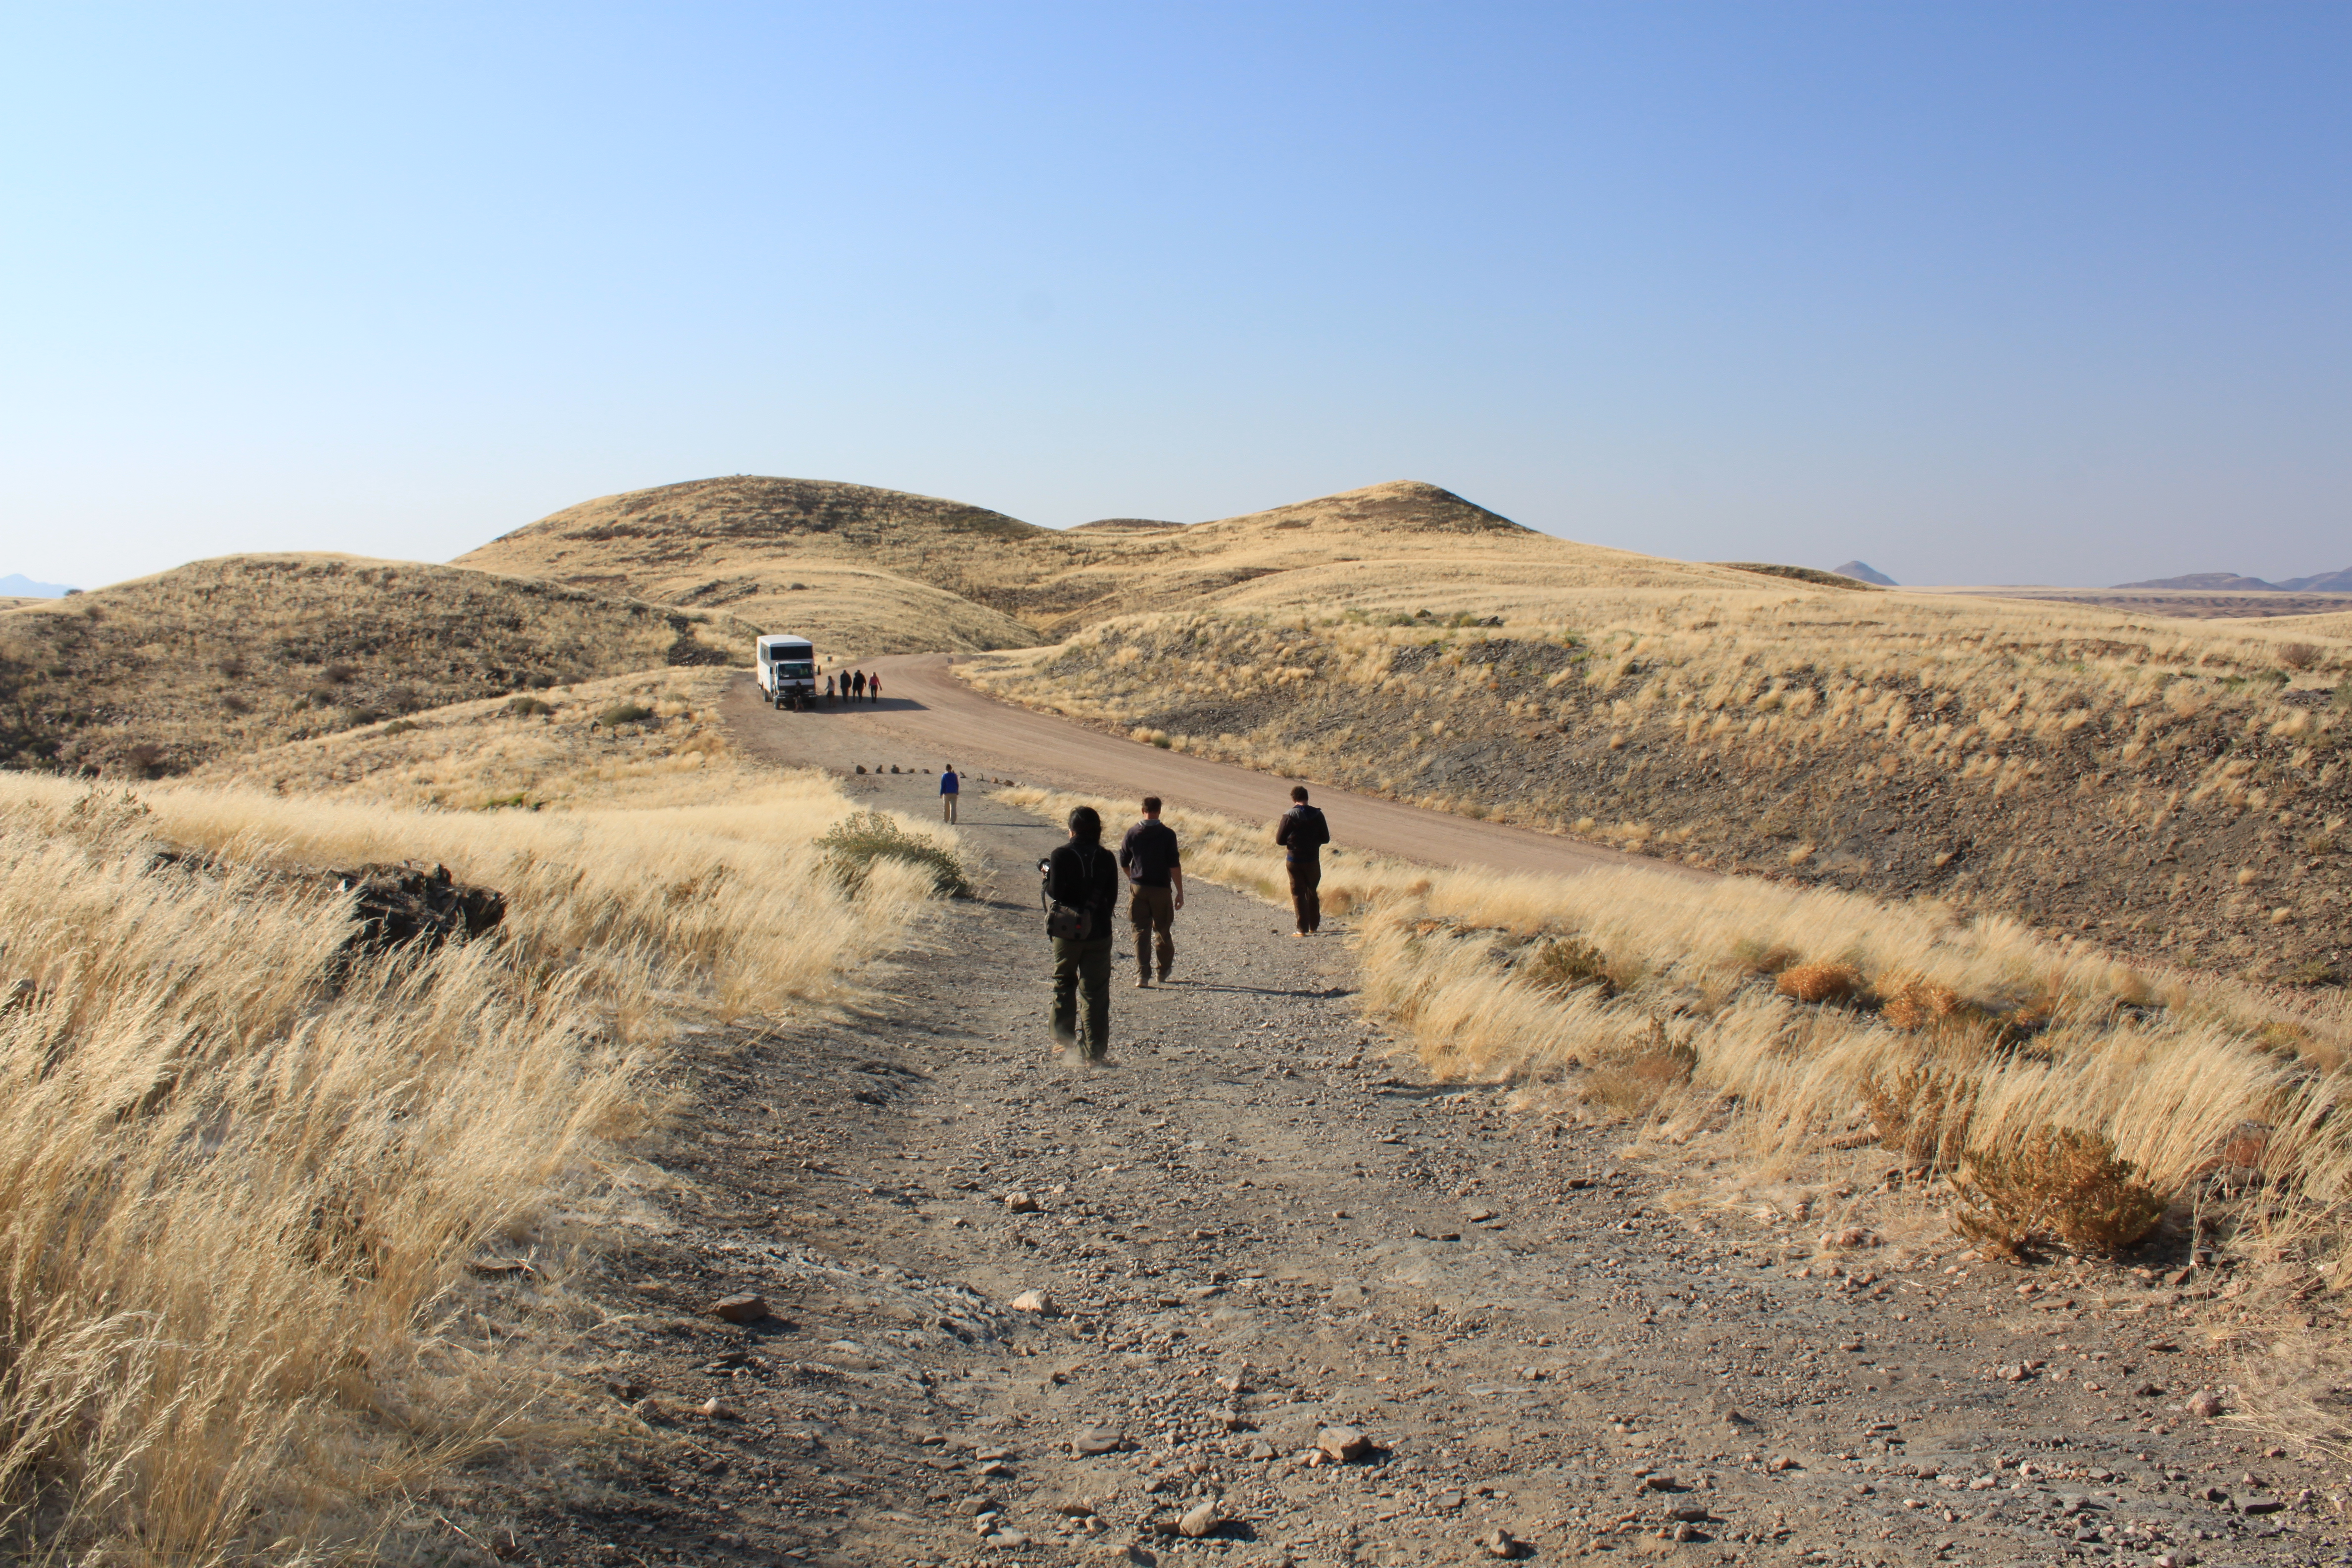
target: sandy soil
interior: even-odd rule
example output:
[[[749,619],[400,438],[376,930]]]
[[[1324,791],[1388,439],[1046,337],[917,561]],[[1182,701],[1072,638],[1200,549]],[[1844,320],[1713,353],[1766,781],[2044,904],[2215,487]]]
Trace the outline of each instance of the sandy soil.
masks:
[[[552,1563],[1412,1563],[1609,1555],[1695,1563],[2319,1563],[2345,1540],[2321,1471],[2182,1405],[2228,1375],[2189,1324],[2203,1276],[2085,1269],[2021,1296],[2017,1276],[1937,1250],[1779,1248],[1738,1215],[1675,1210],[1607,1132],[1517,1114],[1501,1088],[1433,1085],[1358,1016],[1345,942],[1286,939],[1266,905],[1198,885],[1181,918],[1175,982],[1142,991],[1120,964],[1110,1068],[1068,1069],[1045,1049],[1045,963],[1032,868],[1055,831],[975,794],[961,826],[989,870],[983,897],[943,909],[920,950],[880,974],[862,1005],[780,1029],[714,1028],[688,1040],[684,1111],[632,1242],[579,1282],[604,1313],[579,1376],[646,1423],[644,1440],[523,1479],[500,1472],[450,1512],[486,1556]],[[927,810],[932,779],[883,774],[850,786],[877,805]],[[756,1292],[772,1315],[733,1326],[710,1310],[730,1292]],[[1354,1458],[1317,1458],[1333,1426],[1362,1434]]]
[[[739,745],[751,755],[792,765],[930,768],[952,763],[961,773],[1113,795],[1157,793],[1171,804],[1270,824],[1286,808],[1292,781],[1140,744],[984,697],[953,678],[948,656],[932,654],[880,658],[861,667],[882,673],[884,700],[801,714],[778,713],[762,705],[748,679],[730,690],[724,707]],[[1318,785],[1313,799],[1325,811],[1336,840],[1352,847],[1431,863],[1487,866],[1497,869],[1567,873],[1635,862],[1652,869],[1681,869],[1574,841]]]

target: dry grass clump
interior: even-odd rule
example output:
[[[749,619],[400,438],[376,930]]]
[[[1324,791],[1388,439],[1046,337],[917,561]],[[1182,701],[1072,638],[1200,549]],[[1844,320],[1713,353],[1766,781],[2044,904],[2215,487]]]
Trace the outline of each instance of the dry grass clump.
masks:
[[[1854,994],[1863,984],[1863,974],[1850,964],[1816,962],[1793,965],[1780,972],[1774,988],[1777,994],[1803,1003],[1815,1004],[1842,1001]]]
[[[467,1263],[484,1251],[535,1245],[555,1205],[592,1203],[614,1143],[646,1123],[667,1018],[708,1008],[774,1010],[843,989],[849,967],[896,942],[929,893],[930,876],[899,861],[877,862],[854,895],[842,889],[814,842],[850,809],[821,779],[786,779],[741,805],[463,815],[188,786],[101,795],[58,780],[0,774],[0,1509],[28,1552],[131,1563],[199,1563],[355,1549],[377,1531],[386,1507],[455,1461],[549,1419],[537,1369],[464,1294]],[[494,938],[351,965],[338,962],[349,900],[280,868],[432,858],[507,893],[511,914]]]
[[[1907,1168],[1938,1172],[1955,1169],[1965,1154],[1982,1087],[1969,1065],[1913,1059],[1866,1073],[1858,1088],[1881,1146],[1901,1155]]]
[[[2103,1136],[2048,1124],[2013,1145],[1990,1147],[1975,1152],[1955,1180],[1963,1199],[1953,1214],[1956,1228],[1990,1255],[2017,1259],[2048,1238],[2082,1249],[2113,1253],[2135,1245],[2154,1226],[2167,1206],[2163,1196],[2134,1178],[2135,1166],[2116,1157],[2113,1142]]]

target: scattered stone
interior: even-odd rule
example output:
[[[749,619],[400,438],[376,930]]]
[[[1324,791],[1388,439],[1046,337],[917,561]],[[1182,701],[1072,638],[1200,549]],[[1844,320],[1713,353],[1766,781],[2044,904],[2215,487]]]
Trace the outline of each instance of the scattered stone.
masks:
[[[2213,1419],[2223,1414],[2225,1407],[2220,1397],[2210,1391],[2200,1391],[2189,1398],[2185,1407],[2189,1415],[2205,1419]]]
[[[1072,1438],[1072,1448],[1077,1456],[1087,1457],[1116,1452],[1125,1446],[1126,1438],[1123,1430],[1114,1426],[1100,1425],[1090,1425],[1078,1429]]]
[[[1201,1539],[1213,1532],[1223,1521],[1220,1508],[1214,1500],[1205,1500],[1181,1516],[1177,1522],[1178,1532],[1186,1538]]]
[[[722,1298],[714,1303],[710,1310],[715,1315],[727,1321],[739,1324],[757,1321],[769,1316],[769,1308],[764,1299],[755,1293],[739,1292]]]
[[[1640,1477],[1637,1481],[1637,1489],[1672,1492],[1681,1489],[1675,1477],[1669,1474],[1653,1472]]]
[[[1675,1505],[1669,1511],[1669,1517],[1677,1521],[1702,1522],[1710,1519],[1709,1509],[1702,1502],[1685,1502]]]
[[[1868,1247],[1876,1245],[1877,1239],[1873,1232],[1860,1227],[1849,1227],[1822,1235],[1821,1243],[1823,1247],[1847,1249]]]
[[[728,1420],[736,1419],[736,1413],[723,1404],[714,1395],[703,1403],[698,1408],[701,1415],[708,1418]]]
[[[1324,1455],[1334,1460],[1344,1462],[1353,1461],[1368,1454],[1372,1446],[1368,1436],[1356,1427],[1341,1426],[1321,1427],[1317,1436],[1317,1447]]]
[[[1498,1527],[1479,1540],[1490,1556],[1499,1559],[1511,1560],[1529,1554],[1531,1549],[1515,1538],[1510,1531]]]
[[[1013,1310],[1049,1318],[1058,1315],[1056,1304],[1049,1293],[1033,1289],[1015,1297],[1007,1304]]]
[[[1041,1212],[1040,1205],[1029,1193],[1016,1190],[1006,1194],[1004,1201],[1009,1211],[1013,1214],[1029,1214]]]

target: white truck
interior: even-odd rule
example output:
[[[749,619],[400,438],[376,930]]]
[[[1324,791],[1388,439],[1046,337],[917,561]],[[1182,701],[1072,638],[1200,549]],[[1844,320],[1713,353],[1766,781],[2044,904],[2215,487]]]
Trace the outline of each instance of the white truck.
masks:
[[[815,654],[812,643],[803,637],[781,636],[761,636],[756,639],[757,678],[761,692],[772,707],[804,711],[814,708],[816,687]]]

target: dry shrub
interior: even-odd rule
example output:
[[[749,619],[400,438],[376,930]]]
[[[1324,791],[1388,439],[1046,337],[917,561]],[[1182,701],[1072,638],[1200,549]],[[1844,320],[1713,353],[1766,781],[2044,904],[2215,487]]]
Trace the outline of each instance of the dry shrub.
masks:
[[[1619,987],[1610,973],[1608,958],[1590,942],[1570,936],[1544,943],[1532,960],[1524,965],[1521,972],[1525,983],[1538,990],[1562,994],[1582,988],[1595,988],[1603,999],[1614,994]]]
[[[1913,1061],[1891,1071],[1873,1072],[1862,1083],[1862,1094],[1884,1147],[1903,1156],[1906,1167],[1948,1170],[1958,1163],[1973,1122],[1981,1086],[1968,1069],[1957,1066]]]
[[[1775,988],[1778,994],[1811,1005],[1842,1000],[1854,994],[1861,986],[1863,978],[1859,971],[1848,964],[1819,962],[1795,965],[1780,972]]]
[[[1695,1048],[1670,1039],[1662,1021],[1653,1018],[1647,1034],[1638,1047],[1629,1052],[1605,1058],[1595,1066],[1586,1079],[1580,1097],[1585,1103],[1602,1105],[1629,1118],[1647,1117],[1669,1093],[1692,1080],[1699,1060]]]
[[[2288,668],[2298,672],[2309,670],[2318,663],[2321,652],[2316,646],[2305,642],[2296,641],[2284,644],[2278,649],[2279,662]]]
[[[1912,1032],[1941,1024],[1962,1014],[1965,1005],[1955,989],[1914,975],[1902,977],[1882,990],[1880,1018],[1892,1027]]]
[[[2165,1203],[2152,1189],[2135,1180],[2136,1166],[2116,1157],[2114,1143],[2103,1136],[2046,1124],[2013,1147],[1974,1151],[1957,1182],[1964,1197],[1953,1218],[1959,1234],[2000,1256],[2016,1258],[2048,1237],[2078,1248],[2116,1252],[2134,1245],[2151,1229],[2163,1212]]]

